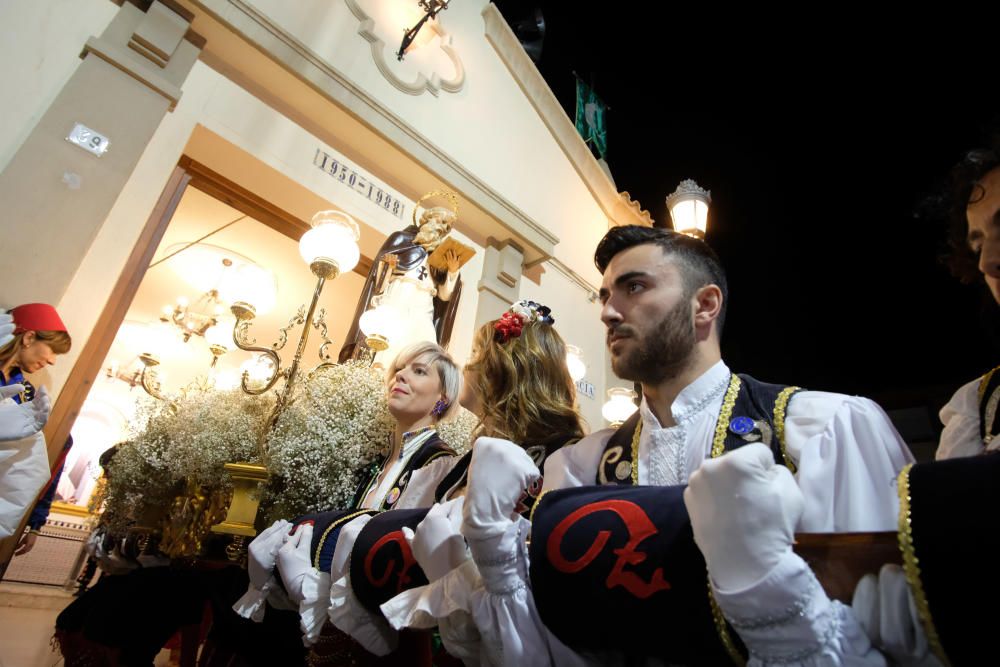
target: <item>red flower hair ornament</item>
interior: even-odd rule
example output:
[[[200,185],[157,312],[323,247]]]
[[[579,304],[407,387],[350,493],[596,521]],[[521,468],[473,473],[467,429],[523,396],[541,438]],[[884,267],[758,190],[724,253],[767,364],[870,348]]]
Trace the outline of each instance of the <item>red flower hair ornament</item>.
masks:
[[[551,311],[548,307],[529,300],[521,300],[512,305],[494,324],[495,338],[500,344],[505,343],[512,338],[516,338],[520,336],[525,325],[538,321],[554,325],[554,318],[550,316]]]

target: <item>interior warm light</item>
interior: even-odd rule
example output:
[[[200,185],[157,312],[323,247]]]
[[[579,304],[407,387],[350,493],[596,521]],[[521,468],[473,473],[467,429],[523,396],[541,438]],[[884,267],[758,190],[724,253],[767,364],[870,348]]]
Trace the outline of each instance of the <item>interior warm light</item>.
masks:
[[[387,305],[381,304],[364,312],[359,319],[359,327],[366,337],[366,343],[368,347],[376,351],[387,349],[395,331],[400,324],[401,318],[395,309]]]
[[[576,382],[584,378],[587,370],[586,364],[583,360],[580,348],[574,345],[566,344],[566,360],[570,376]]]
[[[613,425],[620,424],[626,420],[638,409],[634,401],[637,397],[636,391],[622,387],[614,387],[607,390],[609,400],[602,406],[602,416]]]
[[[311,266],[320,260],[334,264],[338,273],[344,273],[352,270],[357,264],[360,258],[358,243],[360,236],[358,225],[348,214],[334,210],[318,212],[311,220],[312,228],[303,235],[299,243],[300,254],[305,262]]]

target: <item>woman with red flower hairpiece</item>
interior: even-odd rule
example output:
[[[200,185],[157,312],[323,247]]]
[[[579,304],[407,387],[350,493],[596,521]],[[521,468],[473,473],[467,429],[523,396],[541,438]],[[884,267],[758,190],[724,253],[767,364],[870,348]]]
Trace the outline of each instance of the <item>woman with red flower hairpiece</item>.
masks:
[[[386,618],[396,629],[407,627],[422,628],[438,625],[446,650],[467,664],[497,664],[493,658],[502,651],[495,637],[480,637],[478,628],[497,627],[490,617],[512,610],[517,614],[525,605],[509,605],[492,593],[509,578],[504,565],[478,558],[478,553],[493,552],[497,538],[515,549],[526,533],[527,517],[541,487],[541,470],[546,458],[564,445],[574,442],[584,435],[584,425],[575,405],[575,385],[567,369],[565,343],[555,330],[549,308],[532,301],[519,301],[499,318],[480,327],[474,338],[472,356],[466,367],[461,404],[480,417],[472,450],[456,461],[441,465],[454,465],[436,489],[437,503],[410,535],[411,552],[431,583],[405,591],[380,607]],[[512,531],[476,525],[475,517],[483,514],[477,505],[491,501],[487,486],[498,483],[508,486],[512,477],[518,479],[526,493],[502,513],[520,515]],[[515,442],[521,456],[513,458],[495,455],[511,448]],[[492,480],[476,479],[475,470],[488,470]],[[523,598],[524,590],[513,593]]]
[[[54,308],[46,304],[25,304],[12,309],[9,315],[0,309],[0,329],[14,328],[0,339],[0,538],[8,537],[16,531],[22,517],[50,476],[48,456],[42,429],[48,417],[50,402],[44,387],[37,391],[24,377],[25,373],[33,373],[55,363],[55,357],[70,350],[71,338]]]

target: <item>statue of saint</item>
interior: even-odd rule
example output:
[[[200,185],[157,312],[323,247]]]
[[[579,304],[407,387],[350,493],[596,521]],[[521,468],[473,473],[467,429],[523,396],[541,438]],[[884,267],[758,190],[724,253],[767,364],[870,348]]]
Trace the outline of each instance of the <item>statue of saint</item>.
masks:
[[[430,256],[449,234],[457,217],[454,210],[436,205],[422,210],[418,223],[390,235],[381,247],[363,288],[350,330],[339,356],[340,361],[364,357],[368,352],[364,334],[359,327],[359,319],[364,312],[377,306],[389,307],[398,321],[392,326],[388,340],[389,348],[376,354],[375,363],[393,359],[398,351],[410,344],[422,341],[436,342],[445,348],[448,344],[461,291],[460,262],[458,255],[451,251],[445,253],[446,270],[435,268],[429,265]]]

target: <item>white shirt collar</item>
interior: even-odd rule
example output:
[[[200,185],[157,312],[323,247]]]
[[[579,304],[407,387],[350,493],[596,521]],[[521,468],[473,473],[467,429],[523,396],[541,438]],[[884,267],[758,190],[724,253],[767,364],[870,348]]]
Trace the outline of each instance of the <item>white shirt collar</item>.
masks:
[[[407,459],[434,434],[436,433],[436,429],[430,428],[425,431],[417,434],[412,437],[404,439],[400,454],[399,459],[403,460]]]
[[[731,374],[729,369],[724,362],[720,360],[682,390],[678,395],[671,406],[671,413],[675,423],[680,424],[693,418],[707,407],[722,394],[728,384]],[[644,427],[650,429],[661,429],[662,427],[658,419],[648,407],[647,400],[644,396],[640,405],[640,412]]]

